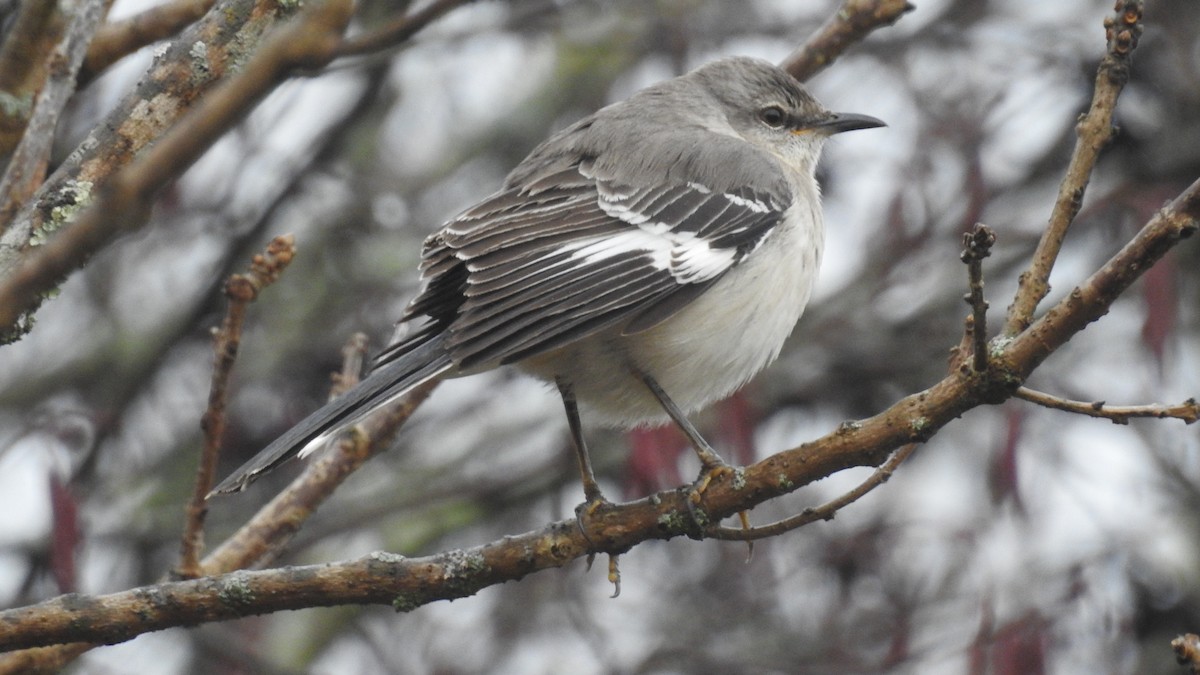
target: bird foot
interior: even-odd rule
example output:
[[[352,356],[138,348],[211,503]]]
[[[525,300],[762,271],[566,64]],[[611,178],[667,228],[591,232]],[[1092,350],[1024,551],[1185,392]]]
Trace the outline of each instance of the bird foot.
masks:
[[[700,532],[704,531],[707,527],[713,524],[705,511],[700,508],[704,493],[715,479],[735,473],[735,468],[721,460],[704,465],[696,481],[688,488],[686,503],[690,517]]]
[[[576,523],[582,535],[588,543],[590,549],[596,549],[595,542],[589,534],[585,521],[590,520],[598,512],[613,505],[613,503],[606,499],[601,492],[596,492],[588,496],[587,500],[575,507],[575,511]]]

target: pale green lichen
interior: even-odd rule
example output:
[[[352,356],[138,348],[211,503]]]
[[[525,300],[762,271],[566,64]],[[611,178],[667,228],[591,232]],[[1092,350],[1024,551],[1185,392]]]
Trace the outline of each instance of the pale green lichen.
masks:
[[[201,41],[196,41],[189,50],[189,54],[191,61],[193,74],[192,79],[195,81],[206,81],[211,75],[211,64],[209,60],[208,49],[207,44]]]
[[[221,580],[217,595],[221,602],[227,605],[243,607],[253,604],[255,600],[254,594],[243,575],[234,573]]]
[[[734,469],[731,482],[731,486],[733,490],[738,491],[743,490],[747,484],[745,471],[743,467],[739,467]]]
[[[414,610],[422,606],[420,598],[415,594],[402,594],[395,597],[392,602],[393,609],[398,613],[406,613]]]
[[[464,592],[473,588],[473,578],[488,570],[486,560],[481,553],[470,553],[460,550],[453,550],[442,555],[443,575],[447,587],[458,592]]]
[[[1000,358],[1004,355],[1008,347],[1015,339],[1014,337],[1001,336],[992,340],[989,346],[989,356],[993,358]]]
[[[659,516],[657,520],[658,525],[670,532],[681,532],[684,528],[684,523],[682,515],[678,512],[674,511],[669,513],[665,513]]]
[[[49,218],[40,223],[30,234],[29,246],[39,246],[47,242],[54,232],[64,225],[73,221],[77,216],[92,200],[93,183],[89,181],[68,180],[58,192],[49,211]]]
[[[0,113],[7,117],[25,120],[29,118],[32,112],[33,98],[32,94],[26,93],[20,96],[16,96],[9,92],[0,90]]]
[[[784,490],[790,490],[794,488],[794,484],[785,474],[781,473],[777,475],[777,483],[780,488]]]

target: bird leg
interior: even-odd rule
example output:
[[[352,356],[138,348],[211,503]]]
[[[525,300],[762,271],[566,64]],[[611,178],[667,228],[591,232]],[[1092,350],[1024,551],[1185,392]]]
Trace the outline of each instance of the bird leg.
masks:
[[[637,375],[647,387],[670,417],[690,441],[702,465],[702,471],[700,493],[707,487],[708,483],[715,477],[732,471],[732,467],[714,450],[652,376],[637,371]]]
[[[583,530],[582,518],[584,514],[590,516],[601,506],[608,503],[595,477],[583,433],[573,385],[561,377],[555,380],[563,402],[572,439],[576,452],[586,502],[581,510],[576,513]]]
[[[690,441],[702,465],[700,476],[692,485],[689,491],[688,507],[693,519],[702,529],[709,524],[706,517],[696,510],[696,506],[700,503],[703,493],[715,477],[732,473],[734,469],[714,450],[653,377],[646,373],[634,372],[640,378],[675,423]],[[743,523],[748,522],[745,513],[740,513]]]

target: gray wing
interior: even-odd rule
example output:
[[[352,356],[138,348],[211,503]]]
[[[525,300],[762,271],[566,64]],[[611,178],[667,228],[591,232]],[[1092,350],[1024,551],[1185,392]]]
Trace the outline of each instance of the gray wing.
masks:
[[[635,187],[593,175],[587,160],[495,194],[455,219],[426,242],[422,265],[425,289],[410,305],[402,321],[416,326],[406,344],[419,344],[433,335],[444,335],[449,356],[463,369],[483,364],[509,363],[540,354],[590,334],[617,326],[630,333],[650,328],[687,304],[767,239],[788,206],[775,196],[747,187],[717,190],[693,181]],[[403,342],[380,355],[380,364],[407,351]]]

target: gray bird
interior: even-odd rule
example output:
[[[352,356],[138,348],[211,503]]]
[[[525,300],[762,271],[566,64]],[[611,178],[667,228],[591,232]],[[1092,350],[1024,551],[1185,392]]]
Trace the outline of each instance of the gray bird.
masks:
[[[351,390],[308,416],[219,484],[212,493],[236,492],[292,456],[305,456],[327,438],[431,378],[464,376],[511,364],[558,387],[565,407],[589,504],[604,501],[588,461],[578,403],[590,421],[624,427],[673,420],[690,439],[703,465],[699,486],[727,466],[684,416],[733,392],[774,360],[808,302],[821,258],[824,236],[819,190],[814,174],[824,140],[839,132],[883,126],[881,121],[865,115],[830,113],[786,72],[768,62],[747,58],[726,58],[642,90],[583,119],[543,142],[509,174],[502,189],[454,218],[425,241],[420,268],[424,286],[399,321],[401,337],[377,355],[370,375]]]

